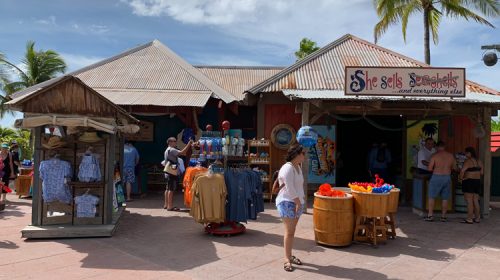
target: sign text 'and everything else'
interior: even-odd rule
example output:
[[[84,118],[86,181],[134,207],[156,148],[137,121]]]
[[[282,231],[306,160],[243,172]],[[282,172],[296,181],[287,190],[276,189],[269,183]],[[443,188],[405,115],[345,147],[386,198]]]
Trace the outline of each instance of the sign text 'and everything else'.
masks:
[[[465,97],[465,68],[427,68],[379,67],[346,67],[346,76],[345,95],[367,95],[408,96],[450,97]]]

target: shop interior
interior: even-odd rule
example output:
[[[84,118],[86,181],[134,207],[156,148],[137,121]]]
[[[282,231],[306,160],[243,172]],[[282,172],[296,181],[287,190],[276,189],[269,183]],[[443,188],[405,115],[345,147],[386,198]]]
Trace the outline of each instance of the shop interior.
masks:
[[[340,187],[345,187],[349,182],[356,181],[363,182],[370,181],[370,176],[368,170],[368,156],[374,144],[386,143],[392,159],[388,169],[389,178],[383,178],[389,182],[393,182],[402,176],[403,163],[402,148],[404,138],[402,129],[406,119],[399,116],[366,116],[369,120],[357,117],[358,121],[352,116],[341,116],[344,121],[337,119],[337,177],[336,185]]]

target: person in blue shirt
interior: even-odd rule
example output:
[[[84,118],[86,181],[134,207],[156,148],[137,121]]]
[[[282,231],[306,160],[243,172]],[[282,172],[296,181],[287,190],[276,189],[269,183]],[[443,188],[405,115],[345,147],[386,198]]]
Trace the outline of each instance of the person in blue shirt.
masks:
[[[127,197],[126,201],[128,202],[132,201],[131,196],[132,184],[135,183],[135,167],[139,162],[139,154],[135,147],[133,146],[131,142],[127,141],[124,146],[124,151],[123,170],[122,181],[126,186],[126,193]]]
[[[389,176],[388,167],[392,160],[391,154],[387,146],[387,143],[383,142],[380,145],[374,144],[370,152],[369,157],[369,169],[370,175],[373,179],[376,174],[387,181],[390,179]]]

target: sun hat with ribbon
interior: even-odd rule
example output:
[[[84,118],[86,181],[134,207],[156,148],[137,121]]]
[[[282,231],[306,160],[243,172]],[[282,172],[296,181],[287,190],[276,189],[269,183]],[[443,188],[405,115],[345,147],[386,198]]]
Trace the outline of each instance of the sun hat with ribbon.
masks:
[[[62,141],[60,137],[58,136],[51,136],[47,141],[46,143],[42,143],[42,146],[48,149],[53,149],[63,147],[66,145],[66,142]]]
[[[97,132],[92,132],[86,131],[88,132],[83,132],[85,133],[81,136],[80,136],[78,140],[84,142],[97,142],[103,140],[97,134]]]

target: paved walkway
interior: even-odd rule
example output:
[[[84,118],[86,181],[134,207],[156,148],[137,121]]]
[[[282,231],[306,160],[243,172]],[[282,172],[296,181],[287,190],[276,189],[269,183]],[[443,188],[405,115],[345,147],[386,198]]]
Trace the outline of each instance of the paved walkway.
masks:
[[[289,274],[282,269],[282,226],[274,208],[268,202],[266,212],[261,214],[258,221],[248,222],[246,234],[232,237],[216,237],[204,234],[202,226],[195,223],[187,213],[177,212],[168,212],[161,208],[161,195],[152,195],[130,202],[114,237],[102,238],[43,240],[23,240],[19,231],[31,221],[31,200],[19,199],[13,195],[8,195],[9,204],[4,212],[0,214],[0,279],[221,279],[500,279],[500,210],[494,209],[489,219],[473,225],[459,224],[460,217],[452,217],[449,222],[424,222],[407,208],[401,208],[398,217],[398,237],[376,248],[363,244],[354,244],[348,247],[338,249],[319,246],[314,242],[312,215],[304,215],[301,219],[297,230],[294,254],[301,258],[305,264]]]

